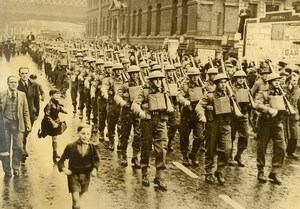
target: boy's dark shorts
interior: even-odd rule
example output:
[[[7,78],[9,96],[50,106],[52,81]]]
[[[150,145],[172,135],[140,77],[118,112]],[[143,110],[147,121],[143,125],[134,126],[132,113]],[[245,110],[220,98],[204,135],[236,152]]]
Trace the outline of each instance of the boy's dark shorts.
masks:
[[[90,181],[90,173],[84,174],[85,173],[82,173],[78,174],[74,174],[68,175],[68,185],[69,191],[70,193],[77,192],[83,193],[88,191],[88,189]]]

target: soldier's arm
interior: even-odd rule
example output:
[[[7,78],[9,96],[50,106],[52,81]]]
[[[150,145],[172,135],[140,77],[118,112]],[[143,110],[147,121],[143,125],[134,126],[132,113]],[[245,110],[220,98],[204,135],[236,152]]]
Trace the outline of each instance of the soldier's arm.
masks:
[[[100,89],[102,96],[106,99],[108,99],[109,82],[109,78],[104,78],[102,81],[102,85]]]
[[[270,106],[265,104],[265,96],[263,92],[264,91],[260,91],[256,94],[255,98],[255,102],[257,110],[264,113],[268,113],[269,112],[271,108]]]
[[[134,113],[139,114],[137,115],[145,114],[145,111],[141,108],[143,107],[141,107],[144,100],[145,100],[144,95],[144,89],[141,89],[139,93],[134,100],[132,104],[131,109]]]
[[[114,97],[115,102],[119,105],[122,106],[126,105],[127,103],[123,98],[123,94],[126,90],[128,85],[127,83],[123,83],[123,84],[119,86]]]
[[[179,103],[185,105],[183,106],[190,105],[187,103],[191,102],[189,100],[185,98],[186,93],[188,86],[187,88],[187,84],[183,84],[180,88],[177,96],[177,100]]]
[[[258,91],[259,87],[259,86],[258,82],[255,82],[253,86],[250,91],[251,91],[251,95],[255,96]]]

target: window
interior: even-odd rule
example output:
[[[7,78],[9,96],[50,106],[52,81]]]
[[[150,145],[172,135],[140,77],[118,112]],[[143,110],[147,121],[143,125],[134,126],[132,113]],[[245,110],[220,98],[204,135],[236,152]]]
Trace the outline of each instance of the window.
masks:
[[[188,18],[188,8],[187,1],[189,0],[183,0],[182,5],[182,14],[181,29],[181,33],[180,33],[181,35],[186,33],[187,32]]]
[[[133,16],[132,29],[132,36],[134,36],[136,31],[135,32],[136,28],[136,10],[133,11]]]
[[[147,29],[146,34],[147,36],[151,34],[151,30],[152,16],[152,6],[150,6],[148,7],[147,16]]]
[[[126,17],[123,13],[122,17],[121,22],[122,20],[121,25],[121,34],[124,35],[125,33],[125,19]]]
[[[248,3],[248,8],[251,12],[251,18],[257,18],[257,16],[258,4],[252,3]]]
[[[172,18],[171,31],[170,35],[172,35],[176,34],[177,28],[177,8],[178,0],[173,0],[172,11]]]
[[[160,32],[161,18],[161,4],[159,4],[157,5],[156,18],[156,28],[155,35],[158,35]]]
[[[266,12],[279,11],[279,5],[274,5],[266,4],[266,10],[265,8]]]
[[[142,9],[139,9],[138,16],[138,26],[137,35],[140,36],[141,35],[142,21]]]

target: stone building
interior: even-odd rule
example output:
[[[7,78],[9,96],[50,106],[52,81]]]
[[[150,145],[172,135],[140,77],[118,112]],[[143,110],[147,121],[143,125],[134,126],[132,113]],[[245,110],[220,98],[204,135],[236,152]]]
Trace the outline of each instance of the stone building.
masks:
[[[179,39],[181,49],[204,49],[221,51],[225,52],[234,51],[234,43],[239,41],[237,34],[239,19],[239,11],[246,6],[251,10],[252,17],[262,16],[266,11],[274,11],[282,9],[290,9],[298,5],[297,1],[289,0],[120,0],[88,0],[87,23],[86,31],[87,37],[96,37],[107,36],[116,42],[134,44],[138,43],[156,49],[161,48],[163,42],[166,38],[173,39]]]

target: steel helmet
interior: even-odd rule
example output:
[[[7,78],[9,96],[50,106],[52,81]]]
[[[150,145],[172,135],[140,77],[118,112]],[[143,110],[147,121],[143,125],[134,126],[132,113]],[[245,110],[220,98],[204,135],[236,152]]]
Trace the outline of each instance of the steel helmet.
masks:
[[[236,77],[246,77],[247,76],[245,72],[243,70],[239,70],[235,72],[233,76]]]
[[[95,64],[98,65],[104,65],[105,64],[103,59],[97,59]]]
[[[79,52],[77,53],[76,53],[75,57],[83,57],[83,54]]]
[[[192,67],[190,68],[189,68],[186,74],[189,76],[192,75],[200,75],[200,72],[198,68],[196,67]]]
[[[222,73],[220,73],[216,75],[214,79],[214,82],[216,82],[223,79],[229,80],[229,79],[226,74]]]
[[[155,71],[159,70],[160,71],[161,70],[161,66],[156,64],[156,65],[153,66],[151,71]]]
[[[209,68],[207,72],[207,74],[218,74],[219,73],[217,68],[211,67],[213,68]]]
[[[156,71],[158,70],[151,72],[148,77],[148,79],[159,78],[164,78],[165,77],[161,71]]]
[[[282,77],[277,73],[272,73],[270,74],[269,74],[266,80],[267,81],[271,81],[276,79],[280,79]]]
[[[174,66],[169,64],[170,65],[166,65],[165,68],[166,72],[168,70],[175,70],[175,67]]]
[[[129,66],[128,70],[127,68],[127,73],[140,72],[140,68],[136,65],[132,65],[130,66]]]
[[[129,60],[127,59],[123,59],[122,61],[122,65],[123,64],[129,63]]]
[[[174,66],[176,68],[180,68],[182,66],[181,63],[175,63]]]
[[[113,70],[119,69],[123,69],[124,68],[122,64],[120,63],[115,63],[112,67]]]
[[[149,67],[149,65],[145,62],[141,62],[140,65],[141,68],[145,67]]]
[[[104,63],[104,68],[111,67],[113,67],[113,63],[110,61],[108,61]]]

